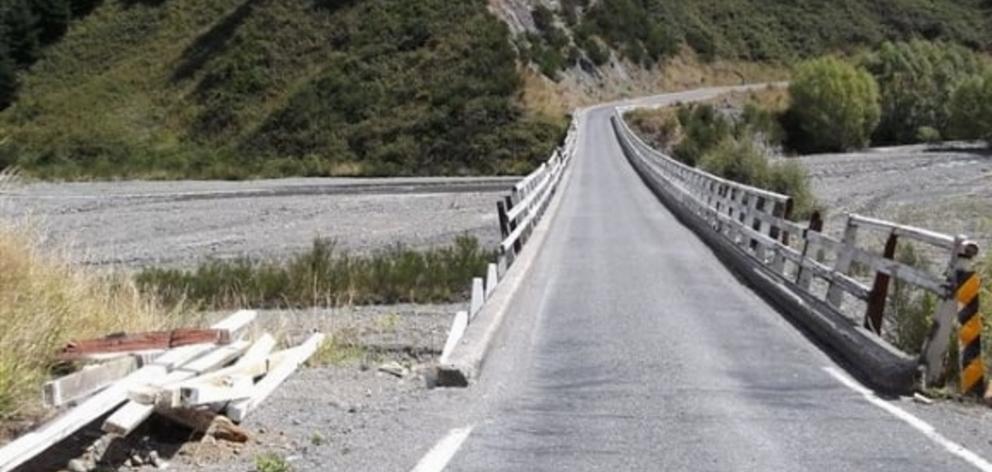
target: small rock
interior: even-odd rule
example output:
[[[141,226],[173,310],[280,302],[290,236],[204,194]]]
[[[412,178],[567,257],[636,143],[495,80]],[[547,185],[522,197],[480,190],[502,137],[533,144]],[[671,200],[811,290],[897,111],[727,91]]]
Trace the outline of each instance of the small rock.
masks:
[[[913,400],[918,403],[929,405],[933,403],[933,400],[919,393],[914,393]]]
[[[144,465],[144,461],[140,455],[138,454],[133,454],[131,457],[131,461],[134,467],[139,467],[143,465]]]
[[[358,407],[354,405],[350,405],[347,410],[348,413],[355,413],[358,411]]]
[[[167,463],[161,459],[157,451],[153,450],[149,453],[149,462],[154,466],[159,469],[163,469],[163,468],[167,467]]]
[[[133,467],[133,464],[130,458],[128,458],[124,461],[123,465],[125,468],[129,468]]]
[[[88,472],[93,470],[96,468],[96,464],[93,460],[89,459],[81,459],[74,459],[69,462],[67,466],[68,470],[72,472]]]
[[[395,361],[390,361],[379,366],[378,371],[386,373],[397,377],[402,378],[409,374],[409,370],[405,367],[399,363]]]

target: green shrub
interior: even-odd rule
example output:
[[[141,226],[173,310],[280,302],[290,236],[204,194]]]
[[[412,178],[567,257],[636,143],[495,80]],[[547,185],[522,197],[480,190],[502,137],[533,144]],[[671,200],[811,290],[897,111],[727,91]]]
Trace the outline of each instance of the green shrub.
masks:
[[[733,134],[733,126],[729,119],[718,112],[712,105],[706,104],[681,105],[677,111],[677,117],[683,131],[684,140],[673,148],[673,157],[691,166],[696,166],[702,156],[723,142]]]
[[[242,259],[209,261],[192,270],[147,268],[136,275],[136,282],[143,291],[155,294],[167,303],[176,304],[184,300],[213,310],[247,306],[263,308],[330,306],[345,304],[433,303],[458,301],[464,296],[472,277],[483,275],[487,264],[493,255],[482,249],[474,238],[462,235],[449,247],[419,251],[398,245],[365,255],[352,255],[337,251],[331,242],[317,238],[310,250],[283,262]]]
[[[932,322],[932,316],[936,309],[937,303],[936,297],[929,293],[924,293],[911,285],[894,278],[891,282],[891,292],[888,299],[887,314],[884,322],[885,332],[894,345],[905,352],[913,354],[919,353],[930,330]],[[920,268],[926,268],[930,262],[910,244],[900,245],[896,259],[908,265]]]
[[[791,103],[790,112],[797,122],[797,126],[810,149],[818,151],[845,151],[866,146],[880,119],[879,93],[878,86],[870,74],[844,61],[831,57],[827,57],[806,62],[800,65],[790,86]]]
[[[992,145],[992,69],[981,75],[975,75],[965,80],[954,93],[951,100],[951,134],[958,139],[984,139]]]
[[[982,64],[976,53],[962,46],[948,43],[915,40],[908,42],[887,42],[866,57],[862,63],[878,82],[881,96],[881,119],[872,141],[887,144],[902,144],[939,141],[943,135],[947,135],[952,93],[965,78],[980,71]]]
[[[255,468],[256,472],[289,472],[293,469],[282,456],[273,453],[260,455],[255,458]]]
[[[699,161],[698,167],[706,171],[742,184],[761,187],[767,185],[770,176],[768,161],[765,155],[749,140],[740,140],[730,137],[726,137],[716,146],[704,154]]]

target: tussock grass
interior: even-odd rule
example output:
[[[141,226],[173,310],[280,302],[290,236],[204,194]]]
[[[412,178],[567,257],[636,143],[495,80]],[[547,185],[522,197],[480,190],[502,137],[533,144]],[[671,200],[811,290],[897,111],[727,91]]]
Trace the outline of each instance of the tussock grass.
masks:
[[[192,270],[149,268],[137,274],[136,279],[142,290],[155,295],[170,304],[189,303],[211,309],[222,309],[248,306],[256,308],[286,308],[359,304],[417,303],[449,302],[463,298],[472,277],[482,275],[493,254],[482,249],[475,238],[462,235],[451,246],[421,251],[398,245],[366,255],[354,255],[337,251],[332,241],[317,239],[310,250],[287,261],[257,261],[245,259],[209,261]]]
[[[112,332],[145,330],[161,328],[179,319],[178,312],[165,312],[153,299],[141,294],[127,277],[103,274],[72,266],[58,253],[39,249],[36,243],[40,238],[38,232],[28,226],[6,223],[0,224],[0,422],[28,420],[40,413],[41,386],[58,364],[54,354],[69,339],[102,336]]]

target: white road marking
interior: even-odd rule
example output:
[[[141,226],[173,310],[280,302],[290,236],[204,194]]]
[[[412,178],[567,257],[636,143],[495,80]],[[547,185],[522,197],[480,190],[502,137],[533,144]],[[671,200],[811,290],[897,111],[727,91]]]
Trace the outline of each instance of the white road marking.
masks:
[[[426,454],[410,472],[439,472],[443,471],[473,430],[474,426],[468,426],[466,427],[453,429]]]
[[[947,438],[935,430],[933,426],[891,403],[880,398],[872,391],[851,378],[845,373],[834,367],[822,367],[825,371],[850,389],[860,394],[869,402],[908,424],[932,441],[948,451],[964,460],[976,468],[984,472],[992,472],[992,464],[963,446]]]

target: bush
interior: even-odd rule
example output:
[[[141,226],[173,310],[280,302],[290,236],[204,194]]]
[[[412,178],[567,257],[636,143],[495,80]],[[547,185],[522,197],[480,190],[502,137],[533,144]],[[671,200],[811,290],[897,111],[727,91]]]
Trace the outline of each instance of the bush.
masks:
[[[791,104],[790,113],[797,122],[797,126],[812,151],[846,151],[867,146],[880,118],[879,92],[877,84],[870,74],[836,58],[829,57],[805,62],[800,65],[790,86]]]
[[[937,305],[937,299],[930,293],[923,293],[911,285],[894,278],[891,283],[892,291],[888,299],[887,316],[883,327],[887,336],[895,346],[907,353],[914,354],[919,353],[930,330],[932,322],[932,317]],[[921,254],[916,251],[914,246],[908,244],[900,246],[896,259],[913,267],[926,268],[930,262]]]
[[[951,112],[951,94],[964,79],[980,71],[981,63],[976,53],[962,46],[946,43],[916,40],[909,42],[885,43],[876,51],[866,56],[862,63],[878,82],[881,95],[881,119],[872,141],[887,144],[905,144],[937,141],[948,134],[949,119]]]
[[[809,185],[808,175],[803,167],[795,161],[770,162],[765,153],[754,144],[753,136],[741,140],[731,137],[726,137],[715,147],[704,154],[699,162],[699,167],[708,172],[743,184],[765,189],[793,197],[792,219],[799,220],[807,218],[815,208],[816,203]]]
[[[713,174],[747,185],[762,187],[769,183],[769,167],[767,157],[749,140],[740,140],[730,137],[726,137],[716,146],[704,154],[699,161],[698,167]]]
[[[702,156],[720,144],[733,134],[733,126],[729,119],[718,112],[712,105],[706,104],[681,105],[676,112],[685,138],[673,150],[673,157],[690,166],[695,166]]]
[[[965,80],[954,93],[951,99],[951,135],[958,139],[982,139],[992,145],[992,69],[981,75],[975,75]]]
[[[421,251],[398,245],[366,255],[352,255],[335,250],[333,243],[318,238],[311,249],[284,262],[241,259],[207,261],[194,270],[160,269],[145,269],[136,275],[137,284],[143,291],[154,294],[167,303],[186,301],[211,309],[239,308],[244,306],[281,308],[290,307],[334,306],[346,304],[432,303],[458,301],[465,295],[468,281],[473,277],[483,275],[492,254],[482,249],[473,237],[458,237],[452,246]]]

